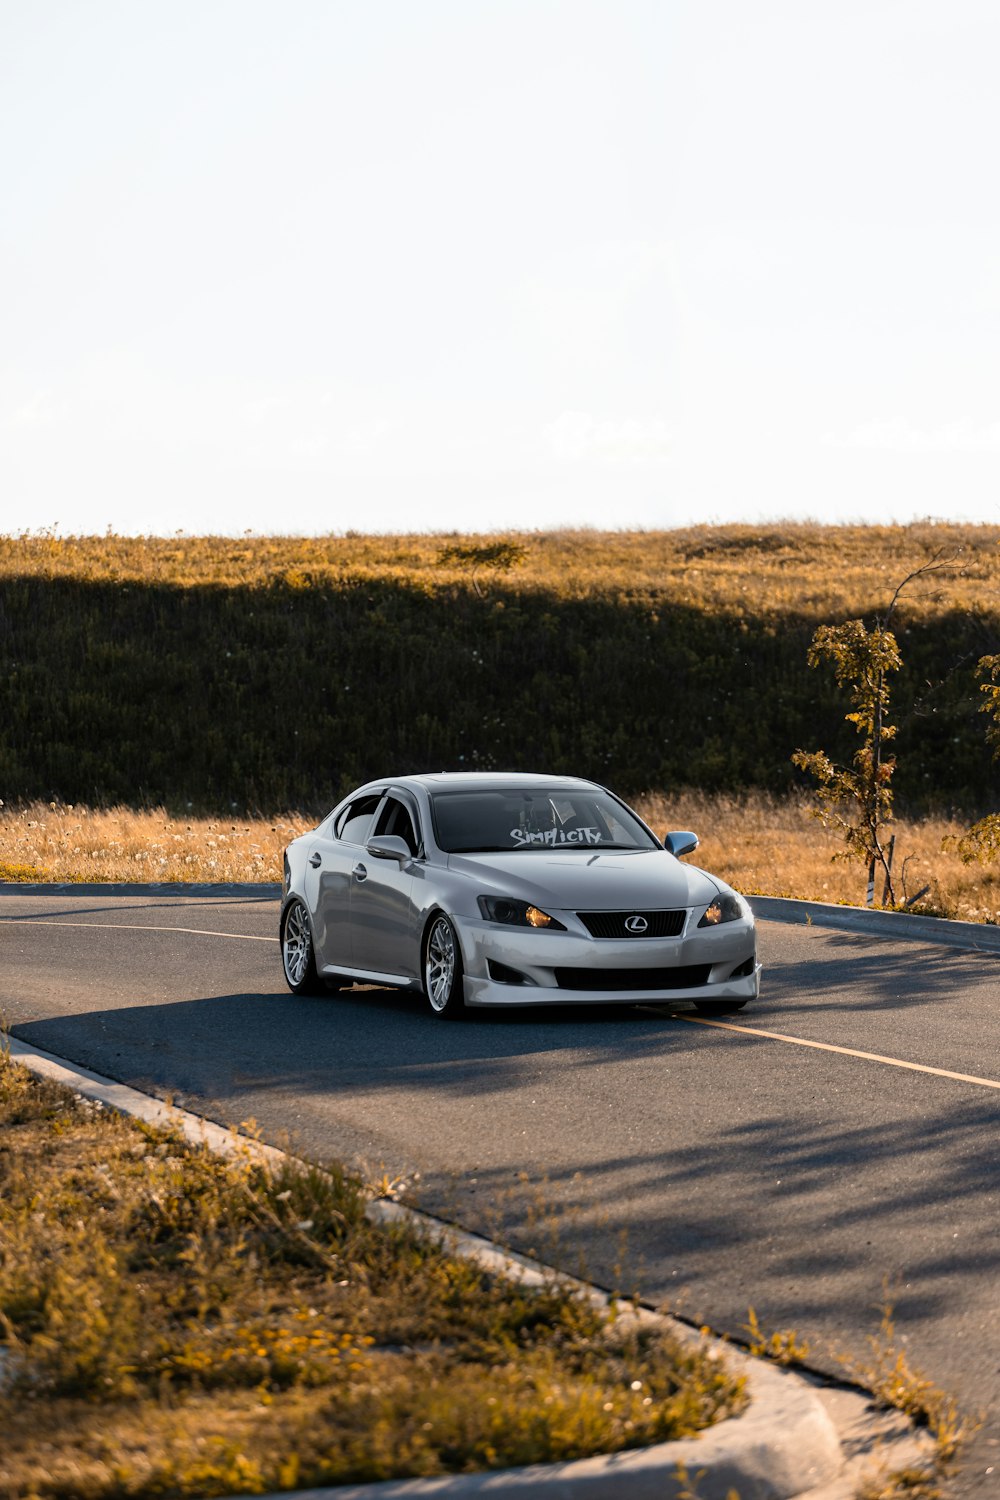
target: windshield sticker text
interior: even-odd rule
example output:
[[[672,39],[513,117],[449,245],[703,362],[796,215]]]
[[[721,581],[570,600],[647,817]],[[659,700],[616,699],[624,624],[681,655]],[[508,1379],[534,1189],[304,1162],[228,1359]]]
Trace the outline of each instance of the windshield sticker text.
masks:
[[[536,845],[534,844],[554,846],[569,844],[576,845],[592,845],[601,843],[603,835],[597,827],[590,826],[567,831],[555,828],[543,831],[535,831],[518,828],[512,829],[510,835],[515,846]]]

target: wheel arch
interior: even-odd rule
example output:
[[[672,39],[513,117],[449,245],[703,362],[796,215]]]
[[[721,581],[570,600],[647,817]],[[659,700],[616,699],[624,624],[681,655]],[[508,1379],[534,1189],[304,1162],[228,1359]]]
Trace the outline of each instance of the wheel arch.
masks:
[[[303,894],[295,889],[290,889],[282,900],[279,915],[279,938],[283,936],[285,922],[289,908],[296,902],[301,905],[305,912],[312,938],[315,943],[315,933],[312,914]]]
[[[437,921],[442,918],[448,925],[455,941],[457,967],[459,972],[460,990],[457,1006],[450,1004],[444,1014],[450,1017],[465,1013],[468,973],[465,948],[463,944],[461,925],[452,913],[448,912],[439,902],[435,902],[428,910],[421,937],[420,954],[420,982],[423,993],[430,1001],[430,995],[427,976],[428,948],[430,935]],[[432,1009],[438,1010],[431,1000]]]
[[[426,957],[426,948],[431,929],[438,916],[444,916],[450,923],[455,936],[463,969],[463,976],[468,973],[469,956],[462,922],[454,913],[446,909],[439,901],[435,901],[428,908],[422,919],[420,946],[421,978]]]

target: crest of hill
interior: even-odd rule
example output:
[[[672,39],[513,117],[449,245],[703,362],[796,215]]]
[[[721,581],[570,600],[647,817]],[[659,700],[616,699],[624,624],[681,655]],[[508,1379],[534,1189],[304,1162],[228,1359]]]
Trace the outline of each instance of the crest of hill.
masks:
[[[825,619],[884,610],[900,580],[936,558],[950,562],[947,569],[918,581],[906,595],[906,611],[914,616],[961,611],[996,613],[1000,590],[1000,527],[925,521],[904,526],[795,524],[702,526],[660,531],[571,530],[484,534],[327,535],[318,537],[260,536],[61,536],[49,531],[0,537],[0,578],[48,577],[95,583],[148,584],[178,588],[337,588],[376,578],[427,593],[473,588],[473,568],[453,555],[510,542],[525,552],[509,572],[480,571],[478,589],[493,594],[548,594],[564,600],[589,598],[680,605],[700,610],[769,615],[791,613]]]

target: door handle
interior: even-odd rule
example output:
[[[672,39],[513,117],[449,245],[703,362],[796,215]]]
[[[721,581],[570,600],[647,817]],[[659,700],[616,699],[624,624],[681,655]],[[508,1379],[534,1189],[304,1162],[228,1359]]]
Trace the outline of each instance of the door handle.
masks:
[[[322,862],[322,856],[317,852],[315,852],[309,856],[308,862],[313,868],[320,866]]]
[[[367,870],[364,864],[359,862],[353,869],[353,874],[359,883],[364,881],[367,877]]]

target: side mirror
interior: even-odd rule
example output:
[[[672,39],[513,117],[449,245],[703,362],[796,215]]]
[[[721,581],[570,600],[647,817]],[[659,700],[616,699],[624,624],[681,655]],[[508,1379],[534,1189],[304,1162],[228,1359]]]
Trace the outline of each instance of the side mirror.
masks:
[[[375,858],[384,859],[395,859],[402,863],[410,860],[412,856],[411,852],[404,840],[396,835],[377,835],[370,838],[366,845],[366,852]]]
[[[675,856],[679,858],[696,850],[699,845],[699,840],[696,834],[690,831],[676,831],[667,833],[664,837],[664,847]]]

